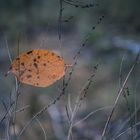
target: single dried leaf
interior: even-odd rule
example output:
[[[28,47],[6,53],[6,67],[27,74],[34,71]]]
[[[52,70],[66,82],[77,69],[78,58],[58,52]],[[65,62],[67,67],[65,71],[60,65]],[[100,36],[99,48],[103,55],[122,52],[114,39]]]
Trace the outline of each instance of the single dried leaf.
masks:
[[[31,85],[39,87],[46,87],[52,84],[64,76],[65,72],[65,65],[64,60],[60,56],[53,52],[46,50],[40,49],[36,49],[31,51],[23,53],[17,58],[13,61],[11,68],[11,72],[16,75],[20,82]]]

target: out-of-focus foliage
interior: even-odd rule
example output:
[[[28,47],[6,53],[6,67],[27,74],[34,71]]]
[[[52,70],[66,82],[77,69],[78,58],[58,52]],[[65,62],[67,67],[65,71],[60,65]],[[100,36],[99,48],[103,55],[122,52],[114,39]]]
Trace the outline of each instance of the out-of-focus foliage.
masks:
[[[54,20],[56,25],[57,24],[57,20],[59,5],[59,1],[54,0],[50,1],[40,0],[41,1],[35,0],[1,0],[0,3],[0,26],[1,30],[6,30],[10,29],[10,30],[14,31],[18,29],[23,29],[23,30],[29,27],[39,27],[46,26],[48,22],[48,20]],[[95,18],[96,13],[101,13],[101,14],[105,13],[106,17],[106,21],[111,21],[112,24],[116,24],[120,27],[121,31],[132,31],[139,32],[140,30],[140,18],[138,18],[140,13],[139,10],[140,1],[138,0],[112,0],[103,1],[99,0],[101,1],[95,1],[95,3],[99,3],[99,6],[92,10],[87,10],[86,14],[83,14],[85,10],[78,8],[68,8],[71,6],[66,6],[64,9],[64,15],[82,16],[83,17],[84,16],[88,19],[93,19],[94,21],[93,14]],[[78,18],[73,19],[78,21]],[[54,9],[53,11],[52,13],[52,9]]]
[[[138,18],[140,13],[139,7],[140,3],[140,1],[138,0],[122,0],[124,1],[120,0],[108,0],[106,1],[100,1],[100,2],[102,6],[102,8],[98,11],[105,12],[107,16],[110,20],[111,20],[113,24],[118,24],[122,31],[126,31],[128,30],[136,32],[138,32],[139,34],[140,30],[140,18]]]

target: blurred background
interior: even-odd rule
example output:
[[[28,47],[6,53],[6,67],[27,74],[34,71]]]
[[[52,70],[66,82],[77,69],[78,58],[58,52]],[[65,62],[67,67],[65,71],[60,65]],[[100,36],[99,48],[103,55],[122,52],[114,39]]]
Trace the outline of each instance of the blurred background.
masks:
[[[34,49],[41,48],[53,51],[62,56],[67,64],[72,64],[76,61],[73,58],[83,44],[87,39],[85,47],[81,50],[81,54],[74,69],[70,82],[66,91],[66,95],[62,97],[60,101],[51,107],[43,114],[39,118],[40,121],[34,121],[25,132],[21,135],[19,139],[24,139],[28,140],[32,139],[37,140],[45,140],[44,130],[47,138],[47,140],[64,140],[67,138],[70,125],[69,122],[68,112],[71,113],[66,109],[69,105],[73,109],[76,104],[76,99],[82,89],[90,76],[94,71],[93,67],[97,64],[99,64],[97,71],[92,84],[88,90],[86,97],[82,100],[81,105],[73,120],[75,123],[86,117],[86,119],[78,123],[73,127],[72,132],[73,140],[100,140],[103,129],[115,100],[119,89],[129,70],[140,48],[140,17],[139,19],[140,11],[140,0],[108,0],[104,1],[100,0],[81,0],[77,1],[73,0],[65,0],[63,3],[61,29],[61,41],[58,36],[60,22],[58,22],[60,7],[60,0],[0,0],[0,102],[0,120],[2,119],[6,111],[10,105],[9,100],[14,98],[13,96],[15,92],[15,83],[14,76],[10,74],[6,78],[5,75],[10,66],[10,62],[8,54],[8,46],[12,59],[15,59],[18,55],[20,53]],[[140,129],[139,125],[133,130],[131,129],[119,136],[123,132],[134,125],[139,123],[139,107],[140,95],[138,94],[140,90],[140,65],[137,65],[128,82],[125,90],[119,101],[119,103],[111,120],[106,136],[108,140],[115,138],[118,140],[134,140],[139,139]],[[63,79],[46,88],[39,88],[23,84],[20,88],[20,95],[17,104],[17,110],[24,108],[24,110],[17,112],[15,124],[16,132],[14,133],[18,134],[30,119],[41,109],[57,97],[61,91]],[[6,139],[7,135],[7,120],[11,117],[6,117],[0,124],[0,139]],[[12,140],[16,140],[12,127],[11,125],[9,132]],[[68,77],[71,68],[69,68],[65,76]]]

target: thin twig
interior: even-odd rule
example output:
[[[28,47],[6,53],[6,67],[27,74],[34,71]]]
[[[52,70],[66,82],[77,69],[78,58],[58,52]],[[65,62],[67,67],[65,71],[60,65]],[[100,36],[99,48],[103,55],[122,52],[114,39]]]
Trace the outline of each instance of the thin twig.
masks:
[[[72,109],[71,98],[71,94],[68,94],[68,107],[70,114],[72,113]]]
[[[90,8],[95,6],[99,6],[99,4],[94,4],[90,3],[90,4],[78,1],[66,0],[64,0],[65,3],[69,5],[73,6],[77,8],[79,7],[82,8]]]
[[[138,63],[139,59],[140,51],[139,51],[134,62],[134,63],[130,69],[130,70],[127,75],[122,85],[122,86],[119,91],[116,99],[111,112],[107,120],[107,121],[103,130],[101,139],[103,140],[107,130],[109,124],[111,120],[113,114],[118,103],[120,96],[121,96],[127,82],[135,67]]]
[[[12,63],[12,59],[10,51],[7,40],[6,36],[4,36],[5,43],[8,55],[11,65]]]
[[[15,101],[14,101],[11,103],[10,104],[9,108],[8,108],[3,116],[0,121],[0,125],[6,118],[6,117],[12,108],[15,103]]]
[[[7,117],[6,126],[7,126],[6,129],[6,136],[7,140],[10,140],[10,135],[9,131],[10,125],[10,112],[8,112],[9,117]],[[3,106],[7,113],[8,109],[4,101],[2,99],[1,101]]]
[[[130,126],[129,128],[128,128],[124,131],[112,139],[115,140],[117,139],[124,134],[132,129]],[[140,122],[138,122],[132,126],[134,128],[139,125],[140,125]]]
[[[122,84],[122,69],[124,61],[126,55],[126,51],[123,55],[120,66],[119,79],[119,88],[121,88]],[[126,102],[126,106],[128,110],[129,114],[130,118],[132,114],[131,113],[129,102],[127,97],[127,93],[129,93],[129,90],[127,86],[126,91],[124,89],[124,98]],[[130,128],[133,124],[133,123],[131,119],[130,120]],[[131,129],[131,134],[133,140],[133,129]]]
[[[125,57],[126,54],[124,53],[121,61],[119,74],[119,88],[121,88],[122,84],[122,70],[123,64]]]
[[[68,118],[68,122],[70,125],[70,114],[68,108],[68,106],[65,106],[67,118]]]
[[[18,113],[25,111],[26,109],[30,107],[30,105],[27,105],[23,107],[16,111]]]
[[[125,123],[122,123],[120,129],[119,127],[119,131],[118,129],[116,133],[117,136],[119,132],[120,134],[120,132],[126,125],[129,121],[135,117],[135,113],[139,111],[140,110],[140,106],[138,107],[137,108],[136,112],[135,110],[133,114],[131,114],[131,115],[128,119],[123,122]],[[115,137],[115,136],[114,135],[114,137]]]
[[[4,121],[9,112],[12,107],[13,103],[9,108],[10,109],[7,109],[5,114],[3,116],[0,121],[0,124]]]
[[[9,113],[9,117],[7,118],[6,127],[7,125],[6,132],[6,136],[7,140],[10,140],[11,135],[10,134],[10,117],[11,117]]]
[[[137,96],[136,92],[139,82],[138,80],[136,83],[136,84],[134,92],[134,108],[135,116],[134,121],[136,125],[137,119]],[[137,136],[137,128],[136,126],[134,131],[136,136]]]
[[[45,129],[39,120],[36,118],[36,120],[41,128],[44,134],[44,140],[47,140],[47,135]]]
[[[3,101],[5,100],[1,100],[1,102],[3,106],[6,111],[8,110],[5,102]]]
[[[62,18],[63,4],[63,0],[59,0],[59,7],[60,5],[59,11],[58,24],[59,28],[58,26],[58,30],[59,40],[61,40],[61,36],[62,24]]]
[[[112,106],[108,106],[106,107],[102,107],[95,110],[91,112],[82,119],[75,123],[74,122],[74,126],[76,126],[82,122],[86,120],[91,116],[100,111],[107,109],[112,108]]]
[[[16,76],[15,77],[15,93],[14,100],[15,102],[13,110],[13,121],[12,119],[13,126],[12,124],[13,127],[15,139],[17,137],[16,134],[16,130],[15,126],[16,120],[16,112],[17,108],[18,98],[20,94],[20,90],[19,92],[20,88],[21,85]],[[19,54],[19,48],[20,50],[19,46],[20,40],[20,36],[18,36],[18,41],[17,43],[18,47],[17,45],[18,52],[18,56]],[[20,60],[19,62],[19,76],[20,74]]]
[[[76,54],[74,55],[73,59],[75,60],[80,56],[81,52],[82,49],[85,48],[89,39],[92,34],[92,33],[100,23],[101,23],[105,16],[103,15],[99,17],[94,26],[92,26],[91,31],[88,33],[87,33],[83,42]]]
[[[1,120],[0,123],[5,119],[8,114],[7,120],[7,124],[6,122],[7,126],[6,132],[7,140],[11,140],[10,139],[11,136],[9,131],[10,129],[10,123],[11,119],[12,111],[7,109],[6,111],[7,111],[4,116]],[[7,40],[6,36],[4,36],[4,38],[5,42],[8,55],[10,63],[11,65],[12,63],[12,58],[10,52],[10,51]],[[11,105],[9,102],[10,107],[11,109]],[[11,101],[10,100],[10,102],[11,102]]]
[[[79,94],[76,99],[74,109],[73,108],[70,120],[70,124],[68,132],[67,140],[70,140],[72,133],[72,129],[74,125],[74,117],[76,116],[77,112],[78,111],[81,104],[81,102],[86,96],[88,90],[92,82],[94,75],[95,77],[95,72],[96,72],[95,70],[91,75],[90,77],[80,91]],[[97,66],[96,69],[97,70]]]

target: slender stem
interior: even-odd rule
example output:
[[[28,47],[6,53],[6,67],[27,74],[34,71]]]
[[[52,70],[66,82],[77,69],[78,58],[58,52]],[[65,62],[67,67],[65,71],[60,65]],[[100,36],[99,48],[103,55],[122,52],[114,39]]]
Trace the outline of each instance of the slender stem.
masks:
[[[121,96],[127,82],[135,67],[138,63],[140,52],[140,50],[137,55],[133,65],[132,66],[125,79],[122,85],[122,86],[119,91],[116,99],[111,112],[107,120],[107,121],[103,130],[101,139],[103,140],[105,135],[110,122],[114,112],[119,100],[120,96]]]
[[[12,63],[12,58],[10,52],[10,51],[7,40],[6,36],[4,36],[4,38],[5,42],[8,55],[11,65]]]
[[[75,126],[86,120],[91,116],[96,113],[103,110],[112,108],[112,106],[105,106],[107,107],[102,107],[95,110],[91,112],[82,119],[75,123],[74,126]]]
[[[121,136],[127,132],[131,130],[131,127],[128,128],[124,131],[118,135],[114,138],[111,140],[116,140],[117,139]],[[134,128],[139,125],[140,125],[140,122],[138,122],[132,126]]]
[[[47,140],[47,135],[45,129],[39,120],[36,118],[36,120],[38,123],[43,132],[44,136],[44,140]]]
[[[124,53],[121,61],[119,74],[119,88],[121,88],[122,82],[122,70],[123,64],[126,54],[127,53]]]
[[[59,40],[61,40],[61,36],[62,24],[62,18],[63,4],[63,0],[59,0],[60,10],[59,8],[59,12],[58,23],[59,21],[58,26],[58,30]]]

